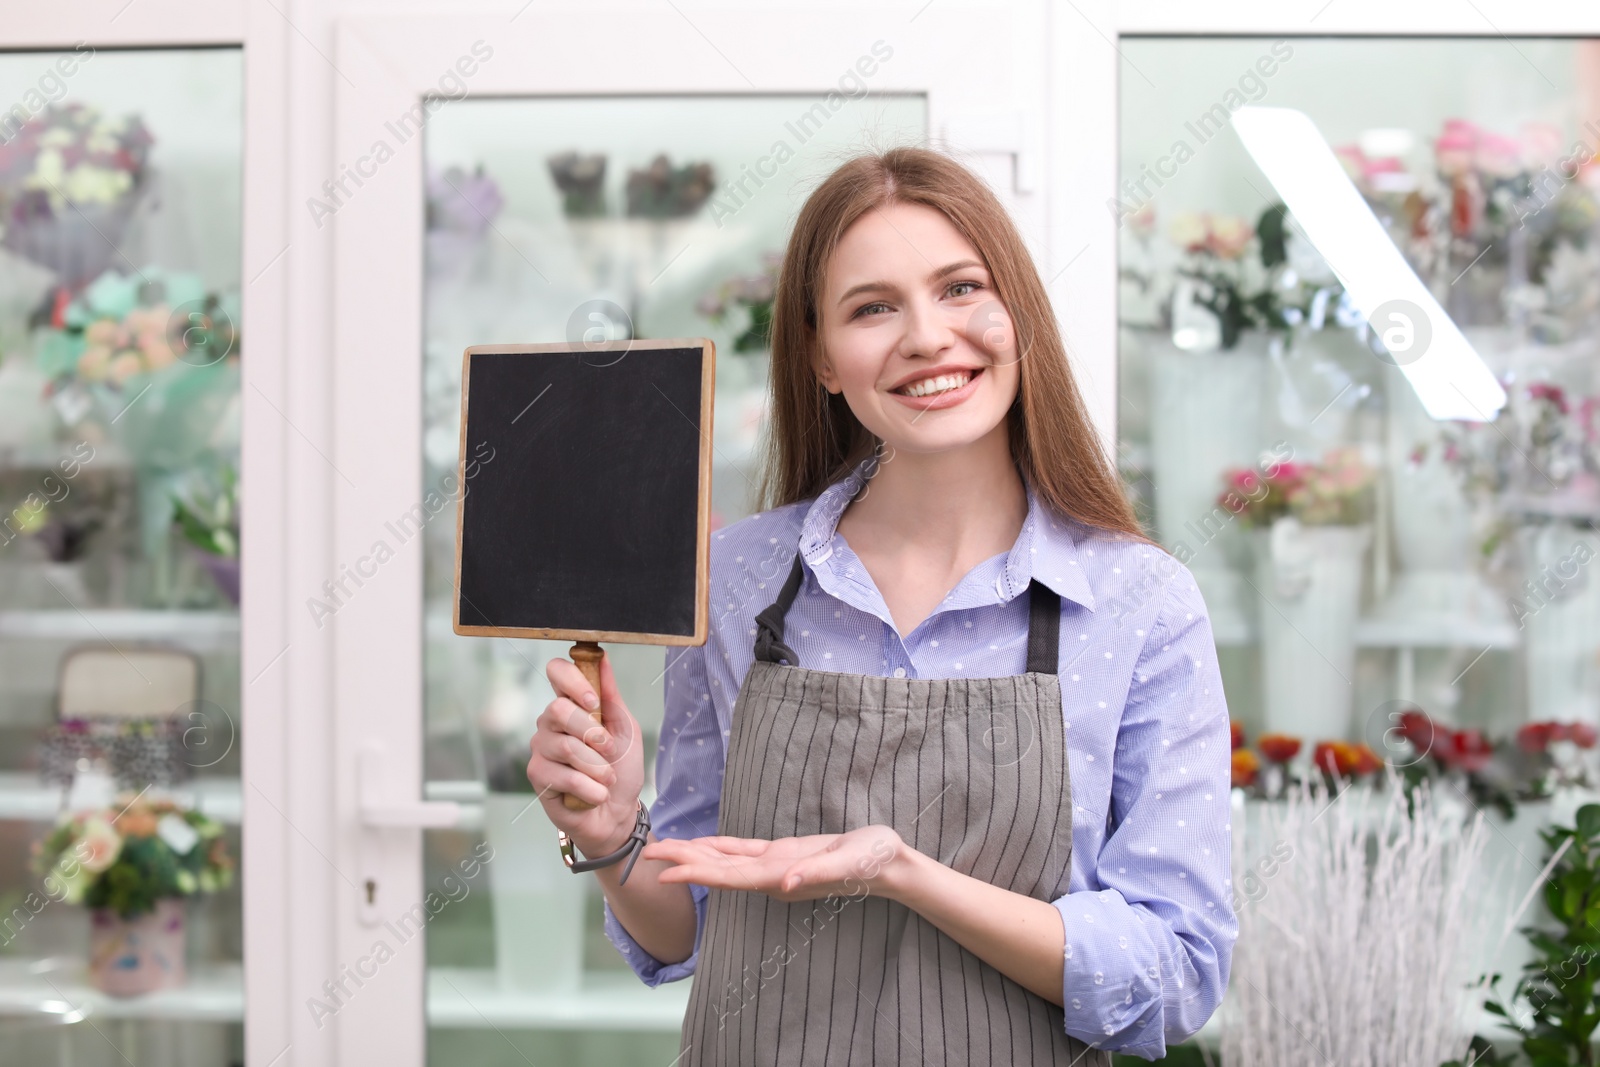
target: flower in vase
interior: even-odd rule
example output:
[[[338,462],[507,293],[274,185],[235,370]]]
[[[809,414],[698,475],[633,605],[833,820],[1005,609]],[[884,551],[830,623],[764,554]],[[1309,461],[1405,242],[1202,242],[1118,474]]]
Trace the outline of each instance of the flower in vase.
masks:
[[[1574,722],[1566,726],[1567,739],[1579,748],[1584,749],[1593,749],[1600,738],[1600,732],[1592,725],[1582,722]]]
[[[1366,743],[1359,743],[1354,746],[1356,761],[1355,775],[1363,776],[1377,771],[1382,768],[1383,762],[1371,748]]]
[[[1403,161],[1395,156],[1370,156],[1356,144],[1335,147],[1335,153],[1348,176],[1364,191],[1372,191],[1375,184],[1374,180],[1378,175],[1401,174],[1405,172]]]
[[[145,809],[135,809],[124,813],[117,821],[124,835],[131,838],[147,838],[155,835],[158,827],[158,818],[152,811]]]
[[[1333,740],[1320,742],[1314,747],[1313,764],[1331,775],[1348,778],[1360,777],[1382,768],[1382,762],[1367,745]]]
[[[138,353],[131,351],[124,351],[111,358],[107,371],[106,377],[117,386],[125,385],[133,376],[143,370],[142,360]]]
[[[1529,385],[1527,393],[1530,399],[1550,405],[1563,416],[1569,413],[1569,405],[1563,389],[1558,385],[1546,382],[1537,382]]]
[[[97,874],[106,870],[114,863],[120,854],[123,838],[111,824],[102,818],[92,817],[84,822],[78,848],[78,861],[84,869],[91,873]]]
[[[1185,212],[1175,215],[1168,228],[1168,236],[1173,243],[1188,253],[1197,253],[1209,250],[1207,247],[1210,228],[1207,215],[1200,213]]]
[[[1434,150],[1437,168],[1442,175],[1453,177],[1467,172],[1473,167],[1479,139],[1479,129],[1475,124],[1465,120],[1452,119],[1446,121],[1440,136],[1434,141]]]
[[[1256,755],[1247,749],[1240,749],[1232,753],[1231,768],[1232,785],[1236,787],[1247,788],[1255,784],[1260,770],[1260,762]]]
[[[1244,747],[1246,743],[1245,731],[1243,725],[1235,720],[1230,720],[1230,728],[1232,749],[1236,751]]]
[[[1547,750],[1551,742],[1563,738],[1566,732],[1560,724],[1553,722],[1535,722],[1525,724],[1516,731],[1516,743],[1522,751],[1532,754],[1543,753]]]
[[[1487,767],[1493,756],[1493,746],[1478,729],[1466,729],[1457,731],[1441,730],[1439,734],[1439,742],[1434,751],[1435,758],[1448,767],[1474,773]]]
[[[1491,132],[1484,132],[1478,145],[1476,162],[1480,171],[1493,178],[1506,179],[1514,177],[1522,171],[1522,146],[1517,139]]]
[[[1257,747],[1265,758],[1274,763],[1281,764],[1289,762],[1298,754],[1302,746],[1300,739],[1283,734],[1269,733],[1261,736],[1257,742]]]
[[[1253,227],[1248,220],[1234,216],[1218,216],[1210,218],[1210,230],[1206,242],[1207,250],[1219,258],[1233,260],[1241,257],[1255,235]]]

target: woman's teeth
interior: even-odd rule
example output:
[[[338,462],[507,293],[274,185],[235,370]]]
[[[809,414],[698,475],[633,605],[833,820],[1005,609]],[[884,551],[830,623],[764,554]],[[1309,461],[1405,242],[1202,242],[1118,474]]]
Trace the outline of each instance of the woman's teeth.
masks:
[[[905,395],[912,397],[923,397],[962,387],[973,377],[971,372],[954,373],[921,380],[898,391]]]

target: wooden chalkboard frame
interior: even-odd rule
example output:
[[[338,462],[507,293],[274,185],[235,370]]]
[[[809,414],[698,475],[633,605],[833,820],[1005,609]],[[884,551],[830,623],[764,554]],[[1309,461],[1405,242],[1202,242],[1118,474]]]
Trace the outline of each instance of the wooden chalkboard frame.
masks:
[[[694,629],[692,634],[669,634],[583,629],[475,626],[463,626],[460,620],[461,592],[462,532],[467,491],[457,500],[456,546],[452,612],[453,631],[458,635],[657,645],[703,645],[709,633],[709,555],[715,362],[715,344],[709,338],[702,338],[642,339],[622,341],[476,345],[465,348],[462,366],[459,484],[466,487],[468,406],[472,358],[475,354],[536,356],[543,353],[612,352],[624,353],[660,349],[700,348],[702,352],[699,469]]]

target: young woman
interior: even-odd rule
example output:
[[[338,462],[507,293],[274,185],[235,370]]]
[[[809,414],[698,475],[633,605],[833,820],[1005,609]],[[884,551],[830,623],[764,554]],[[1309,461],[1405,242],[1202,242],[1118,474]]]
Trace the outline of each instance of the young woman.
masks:
[[[1109,1064],[1113,1048],[1153,1059],[1204,1024],[1224,992],[1237,925],[1230,903],[1230,731],[1208,617],[1189,571],[1143,536],[1076,389],[1043,284],[1007,213],[979,178],[939,153],[908,148],[855,158],[835,171],[805,202],[784,256],[774,310],[771,425],[761,512],[713,534],[711,561],[713,629],[705,646],[668,650],[655,804],[643,810],[641,735],[605,662],[598,696],[568,660],[553,660],[546,672],[558,695],[540,718],[527,773],[549,816],[603,884],[608,935],[648,985],[695,975],[682,1032],[682,1064]],[[560,792],[596,806],[572,812]]]

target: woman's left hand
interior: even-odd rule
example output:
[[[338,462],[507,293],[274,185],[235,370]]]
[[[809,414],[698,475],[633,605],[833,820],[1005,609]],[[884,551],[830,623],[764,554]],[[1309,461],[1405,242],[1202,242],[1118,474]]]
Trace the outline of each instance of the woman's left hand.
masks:
[[[659,859],[675,865],[660,872],[661,882],[689,882],[716,888],[758,891],[788,902],[842,895],[884,894],[886,876],[908,848],[892,826],[872,825],[840,834],[813,835],[767,840],[720,836],[654,840],[641,851],[644,859]]]

